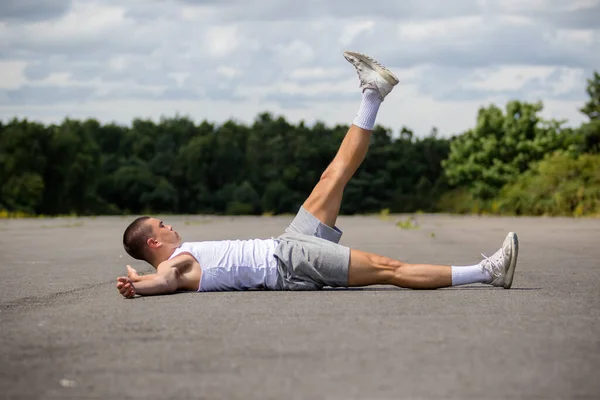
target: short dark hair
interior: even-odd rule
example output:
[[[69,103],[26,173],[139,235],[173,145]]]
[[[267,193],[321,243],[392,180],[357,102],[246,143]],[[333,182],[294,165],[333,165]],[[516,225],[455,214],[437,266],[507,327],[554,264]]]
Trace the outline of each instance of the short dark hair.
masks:
[[[129,255],[134,258],[140,260],[148,261],[146,247],[145,245],[147,240],[152,236],[152,229],[151,225],[145,222],[151,217],[147,216],[143,216],[135,219],[126,229],[123,236],[123,244],[124,248]]]

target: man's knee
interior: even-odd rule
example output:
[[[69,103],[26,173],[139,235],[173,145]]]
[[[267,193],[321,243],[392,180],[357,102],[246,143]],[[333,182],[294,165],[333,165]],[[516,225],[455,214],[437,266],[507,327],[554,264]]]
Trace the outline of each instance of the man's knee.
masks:
[[[384,281],[384,284],[392,284],[399,279],[402,279],[404,273],[405,267],[405,263],[385,256],[376,255],[372,261]]]

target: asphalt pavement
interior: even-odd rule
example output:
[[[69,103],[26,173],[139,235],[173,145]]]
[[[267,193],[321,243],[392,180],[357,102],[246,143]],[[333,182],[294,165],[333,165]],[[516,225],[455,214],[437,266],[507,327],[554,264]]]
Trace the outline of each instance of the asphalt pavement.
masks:
[[[600,219],[479,217],[475,216],[415,215],[409,230],[396,225],[407,220],[407,215],[377,216],[340,216],[339,225],[344,231],[342,244],[409,262],[469,265],[496,251],[508,231],[516,231],[520,240],[520,254],[512,290],[479,285],[422,291],[383,286],[355,289],[332,289],[315,292],[280,292],[186,293],[126,300],[117,293],[115,282],[129,263],[141,272],[151,272],[151,267],[129,258],[121,247],[122,231],[134,217],[112,217],[0,220],[0,399],[536,399],[599,399],[600,391]],[[189,241],[272,237],[280,234],[293,216],[259,217],[162,216]]]

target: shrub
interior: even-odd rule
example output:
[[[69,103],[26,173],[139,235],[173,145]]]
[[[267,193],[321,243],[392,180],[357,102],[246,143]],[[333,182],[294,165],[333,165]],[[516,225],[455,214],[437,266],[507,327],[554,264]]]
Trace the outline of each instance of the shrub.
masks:
[[[583,154],[575,157],[562,153],[556,153],[539,162],[532,165],[531,169],[520,176],[513,182],[504,186],[498,197],[498,209],[502,213],[521,215],[575,216],[596,215],[600,213],[600,155]]]

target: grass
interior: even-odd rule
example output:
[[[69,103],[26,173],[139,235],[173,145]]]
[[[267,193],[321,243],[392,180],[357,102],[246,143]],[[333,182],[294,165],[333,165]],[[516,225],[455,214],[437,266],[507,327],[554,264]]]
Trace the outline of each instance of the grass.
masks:
[[[411,216],[407,218],[406,219],[397,221],[395,225],[399,228],[402,229],[419,229],[418,221],[412,216]]]
[[[65,214],[51,215],[52,216],[41,214],[32,214],[21,211],[9,211],[5,209],[0,209],[0,220],[5,219],[43,219],[66,218],[78,218],[82,216],[73,213],[69,214]],[[95,216],[90,216],[90,218],[95,218]]]
[[[386,209],[382,209],[379,214],[379,219],[383,221],[389,221],[390,219],[390,209],[388,208],[384,208]]]

